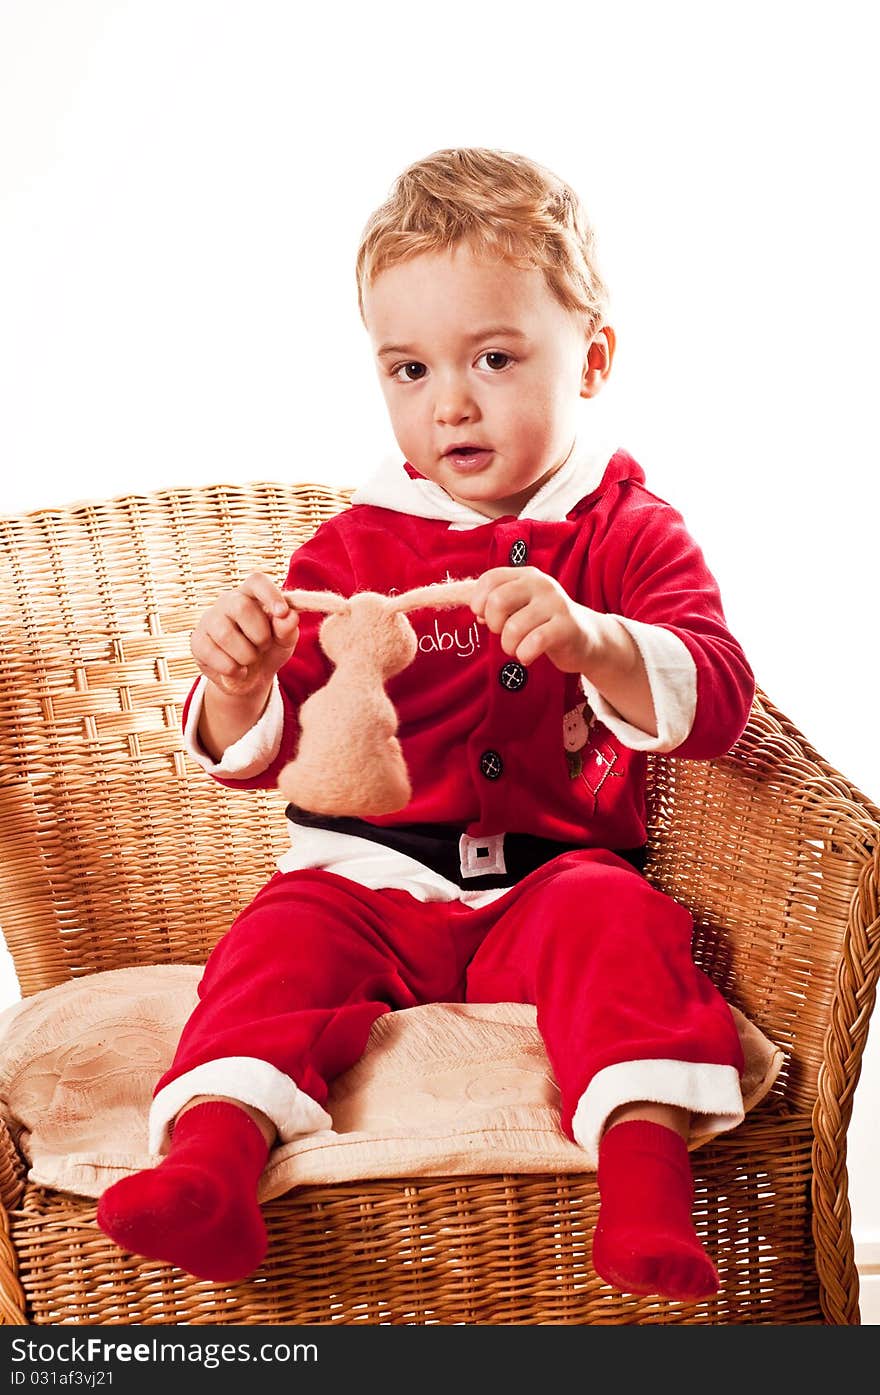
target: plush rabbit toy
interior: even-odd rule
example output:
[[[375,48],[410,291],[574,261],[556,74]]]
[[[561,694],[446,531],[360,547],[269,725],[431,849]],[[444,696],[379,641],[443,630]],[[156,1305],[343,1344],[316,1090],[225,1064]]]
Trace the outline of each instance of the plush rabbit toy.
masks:
[[[346,598],[331,592],[285,591],[286,600],[298,611],[329,612],[319,631],[320,646],[336,667],[325,685],[302,704],[299,715],[301,733],[297,756],[282,769],[277,785],[283,796],[299,807],[313,813],[337,816],[360,816],[392,813],[406,806],[412,796],[409,776],[397,735],[397,715],[383,684],[406,667],[417,655],[417,636],[405,612],[430,607],[447,609],[469,603],[476,578],[427,586],[392,596],[366,591]],[[346,750],[339,740],[339,731],[351,732],[354,745]]]

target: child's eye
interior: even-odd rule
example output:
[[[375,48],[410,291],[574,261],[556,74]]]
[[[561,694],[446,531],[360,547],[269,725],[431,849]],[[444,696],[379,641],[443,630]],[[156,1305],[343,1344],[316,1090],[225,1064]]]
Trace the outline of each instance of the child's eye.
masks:
[[[486,351],[478,357],[489,359],[502,359],[508,362],[512,362],[511,356],[503,351]],[[489,364],[494,370],[503,371],[507,364],[496,365],[498,364]]]
[[[399,365],[391,370],[390,377],[400,382],[414,382],[421,381],[427,372],[426,365],[417,361],[411,361]],[[481,354],[477,361],[484,358],[490,361],[488,366],[496,373],[504,371],[513,360],[512,356],[503,351],[490,351]],[[415,376],[410,376],[410,370],[418,370]],[[502,360],[501,364],[497,360]],[[406,375],[401,377],[401,373]]]
[[[420,381],[426,369],[424,364],[415,361],[402,364],[392,370],[390,375],[393,379],[406,382]],[[401,379],[399,376],[402,370],[408,370],[411,369],[418,369],[423,371],[417,378],[408,377]]]

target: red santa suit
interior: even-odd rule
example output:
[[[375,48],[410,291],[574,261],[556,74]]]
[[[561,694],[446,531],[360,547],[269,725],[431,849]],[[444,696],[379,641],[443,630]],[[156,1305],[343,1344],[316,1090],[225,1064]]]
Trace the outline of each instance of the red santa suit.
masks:
[[[354,496],[351,508],[327,522],[291,557],[288,588],[392,593],[507,566],[533,566],[556,578],[572,599],[618,618],[632,636],[647,667],[658,734],[631,726],[583,676],[563,674],[544,656],[527,669],[509,657],[469,609],[413,612],[417,659],[388,684],[414,794],[400,813],[363,820],[320,819],[289,807],[291,843],[275,874],[214,948],[199,988],[200,1002],[183,1030],[174,1063],[157,1084],[150,1119],[152,1149],[166,1151],[171,1120],[196,1095],[224,1095],[258,1107],[274,1121],[282,1142],[333,1124],[323,1107],[331,1079],[358,1059],[379,1013],[428,1001],[525,1001],[537,1004],[537,1020],[560,1091],[562,1125],[595,1161],[603,1125],[616,1106],[635,1100],[663,1101],[701,1115],[699,1133],[718,1132],[742,1122],[741,1047],[729,1006],[691,958],[692,918],[682,906],[650,885],[638,869],[645,840],[645,769],[648,750],[705,760],[726,753],[745,727],[755,690],[752,671],[725,621],[717,585],[678,511],[646,488],[643,470],[626,451],[576,442],[566,462],[516,516],[486,519],[398,460],[388,462]],[[316,639],[321,616],[302,614],[297,649],[280,672],[258,723],[214,763],[195,737],[206,680],[196,682],[183,709],[186,740],[192,758],[221,783],[241,789],[276,787],[278,773],[297,751],[299,706],[332,671]],[[356,733],[340,732],[340,740],[358,760]]]

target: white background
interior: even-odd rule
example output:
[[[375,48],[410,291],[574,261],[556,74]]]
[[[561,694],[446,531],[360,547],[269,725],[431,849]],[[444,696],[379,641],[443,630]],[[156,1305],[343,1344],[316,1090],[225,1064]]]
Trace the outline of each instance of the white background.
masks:
[[[328,6],[318,14],[291,0],[0,0],[0,514],[170,485],[277,478],[357,484],[393,443],[356,304],[354,261],[360,229],[404,165],[443,146],[487,145],[531,155],[576,186],[597,226],[619,347],[608,389],[596,405],[646,470],[650,486],[681,509],[721,584],[727,615],[767,693],[849,779],[880,800],[876,686],[876,587],[878,314],[877,73],[869,4],[557,2],[551,5],[463,3]],[[880,1050],[874,1024],[850,1130],[851,1192],[857,1241],[880,1242]],[[0,1007],[18,994],[5,969]]]

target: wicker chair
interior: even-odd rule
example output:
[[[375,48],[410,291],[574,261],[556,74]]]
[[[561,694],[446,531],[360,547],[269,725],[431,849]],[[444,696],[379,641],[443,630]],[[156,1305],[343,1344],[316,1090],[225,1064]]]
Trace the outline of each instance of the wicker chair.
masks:
[[[694,1152],[696,1222],[723,1280],[717,1297],[694,1305],[620,1295],[597,1278],[589,1261],[598,1197],[591,1174],[451,1176],[303,1188],[267,1203],[270,1255],[252,1280],[224,1288],[121,1253],[96,1227],[94,1202],[34,1186],[7,1130],[0,1128],[0,1312],[5,1323],[453,1324],[856,1324],[860,1317],[847,1194],[846,1135],[880,969],[878,809],[815,752],[788,720],[759,692],[747,730],[730,756],[707,763],[651,758],[649,877],[694,912],[696,959],[723,991],[786,1055],[772,1090],[739,1128]],[[195,673],[188,640],[197,616],[228,582],[257,568],[283,577],[291,549],[348,502],[349,492],[322,487],[257,484],[168,490],[0,519],[3,565],[0,571],[0,830],[2,841],[0,917],[24,996],[102,970],[137,964],[202,962],[233,914],[257,892],[287,840],[277,793],[234,794],[195,771],[182,753],[180,707]]]

